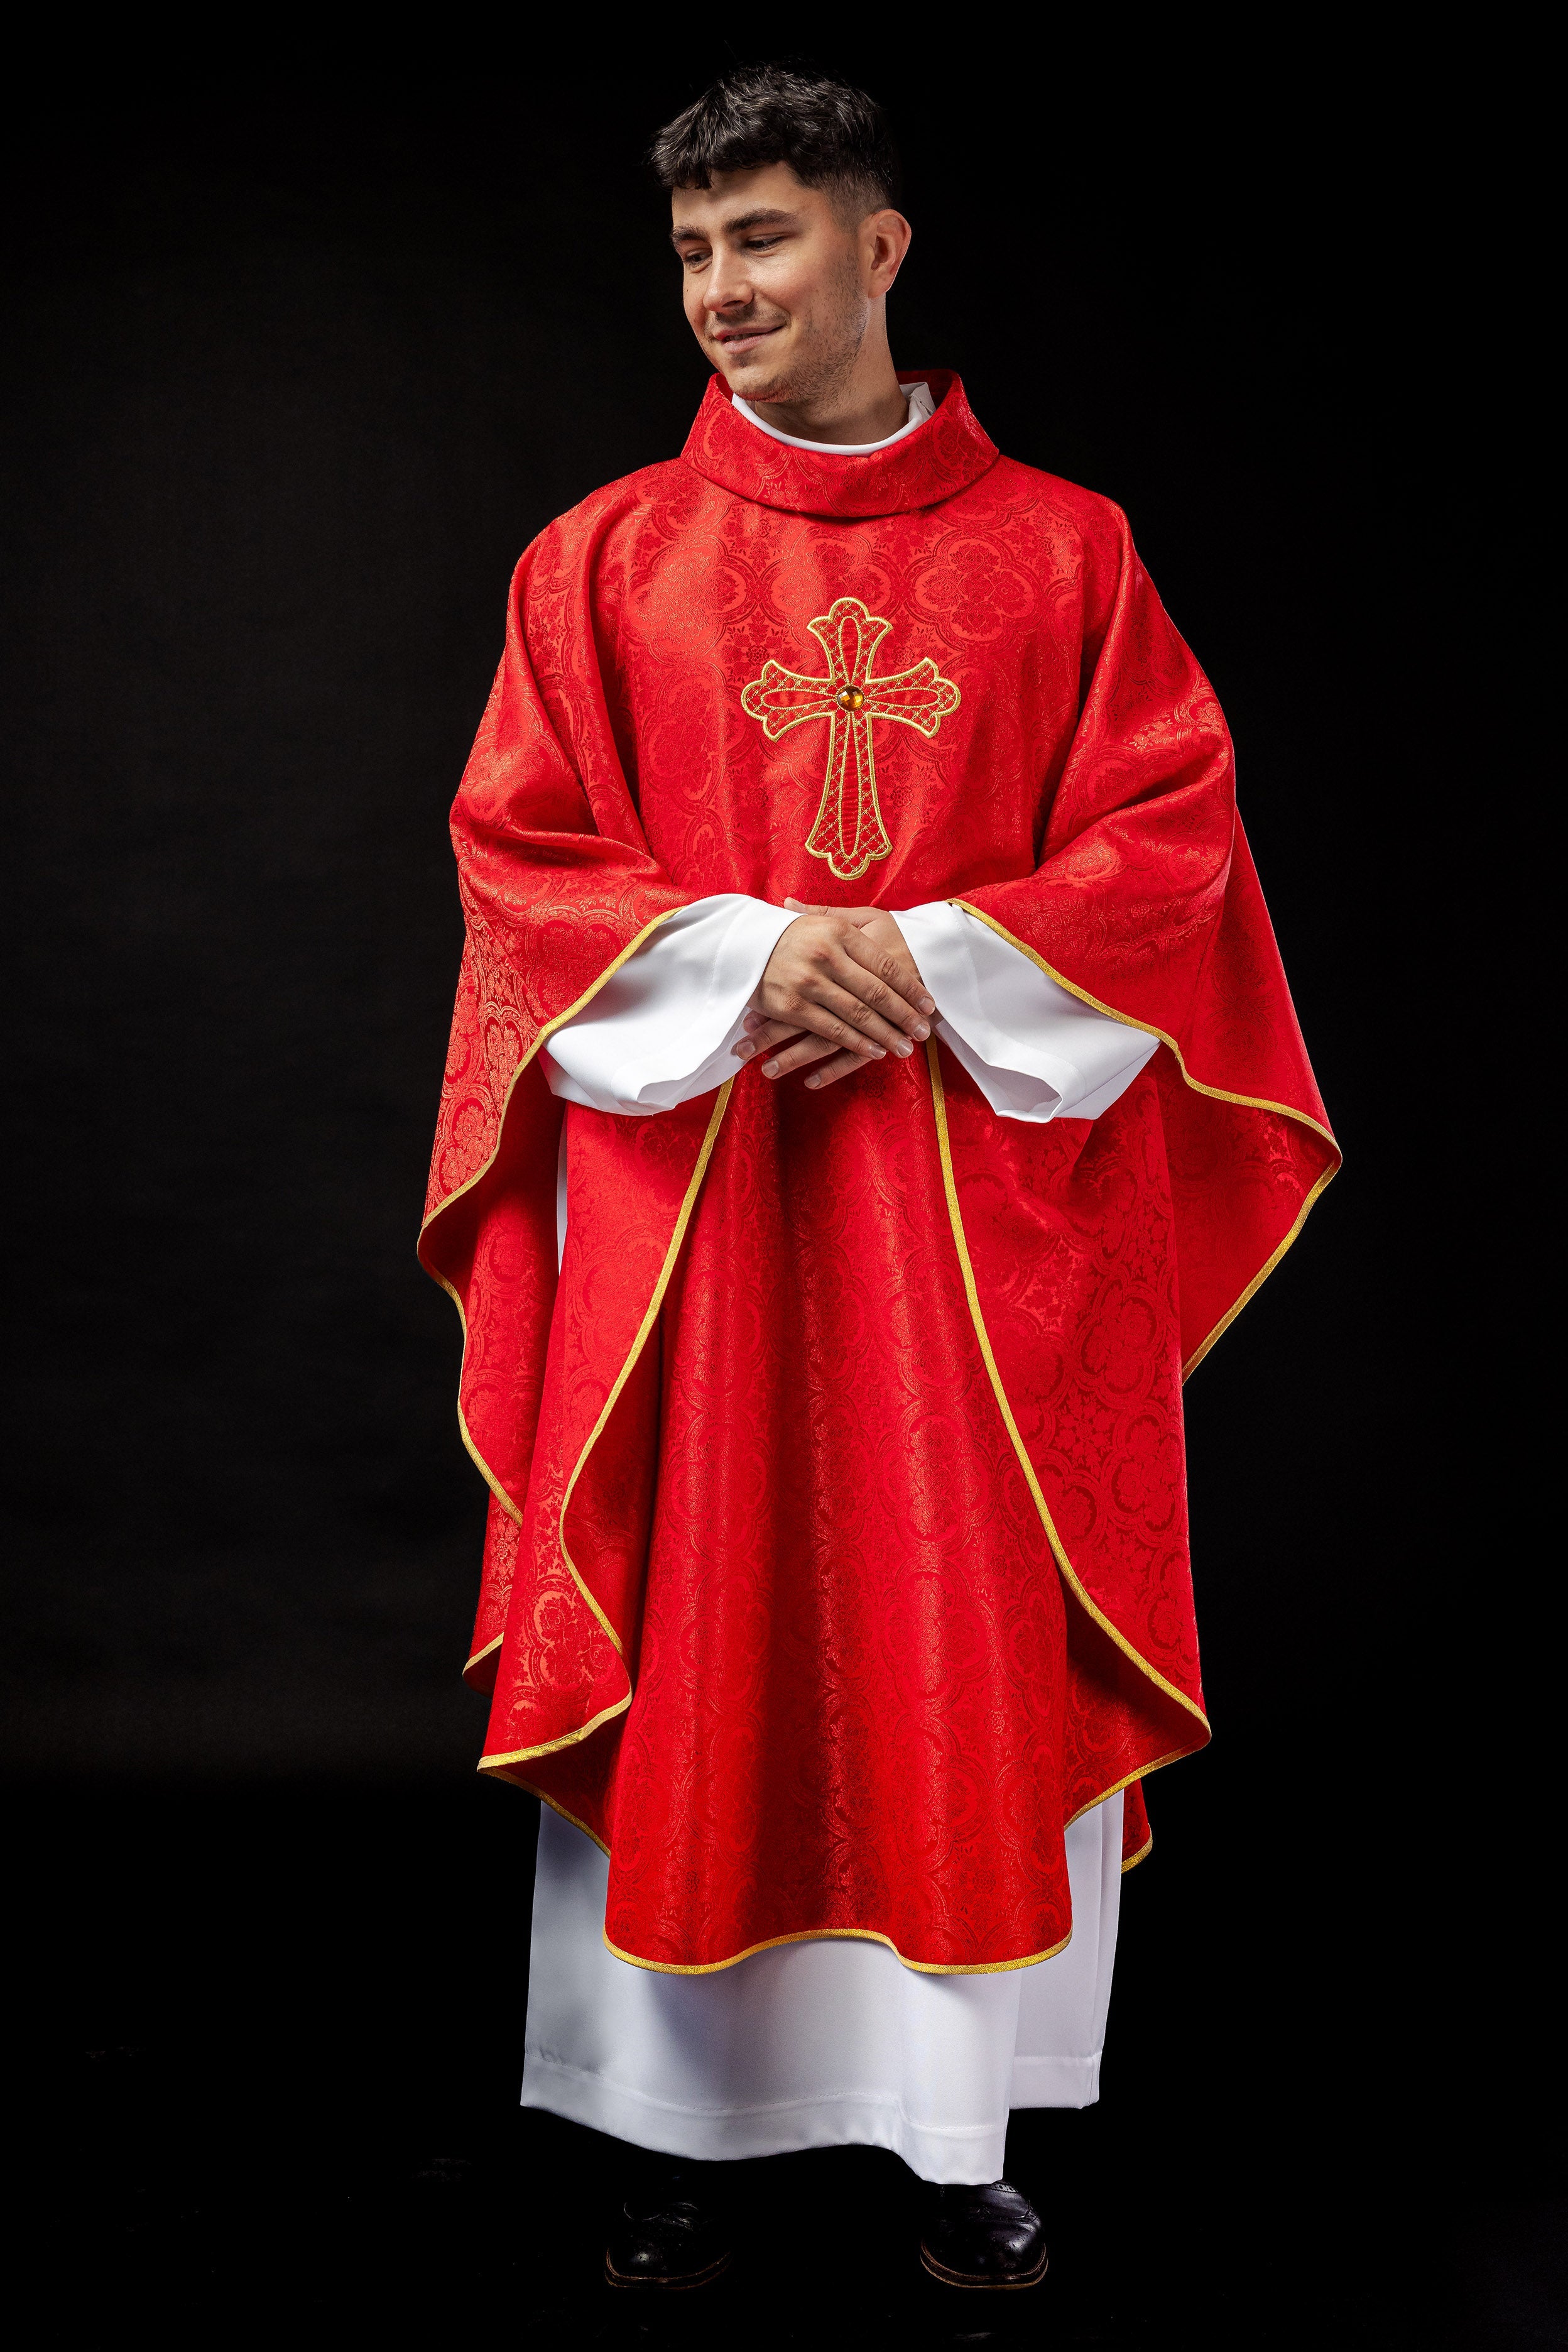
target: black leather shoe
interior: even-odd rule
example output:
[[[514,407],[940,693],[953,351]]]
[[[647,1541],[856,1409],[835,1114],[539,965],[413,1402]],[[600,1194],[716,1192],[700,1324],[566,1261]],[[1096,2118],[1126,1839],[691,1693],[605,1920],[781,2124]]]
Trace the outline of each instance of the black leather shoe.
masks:
[[[1043,2224],[1030,2201],[1006,2181],[981,2186],[947,2186],[937,2188],[921,2242],[920,2255],[924,2268],[945,2284],[963,2288],[1013,2289],[1035,2285],[1044,2275],[1049,2263]]]
[[[652,2173],[626,2200],[606,2251],[604,2275],[612,2287],[694,2288],[717,2277],[730,2264],[731,2250],[727,2224],[708,2202],[699,2201],[692,2174],[673,2165]]]

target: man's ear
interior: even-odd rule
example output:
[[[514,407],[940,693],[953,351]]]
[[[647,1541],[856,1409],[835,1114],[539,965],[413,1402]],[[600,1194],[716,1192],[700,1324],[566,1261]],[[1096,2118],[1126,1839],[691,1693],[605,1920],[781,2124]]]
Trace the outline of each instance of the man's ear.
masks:
[[[866,257],[869,276],[874,282],[872,290],[880,295],[887,292],[894,282],[914,235],[910,222],[891,205],[871,215],[861,224],[862,249]]]

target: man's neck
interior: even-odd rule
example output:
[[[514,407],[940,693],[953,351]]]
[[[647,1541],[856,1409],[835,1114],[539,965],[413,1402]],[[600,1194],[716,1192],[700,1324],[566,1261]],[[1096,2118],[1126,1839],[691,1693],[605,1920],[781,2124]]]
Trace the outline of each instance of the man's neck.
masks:
[[[862,360],[877,362],[865,368],[859,362],[843,383],[819,398],[798,401],[748,403],[758,416],[777,431],[798,439],[831,445],[865,445],[883,440],[900,430],[907,419],[908,396],[900,386],[885,345],[876,353],[862,352]]]

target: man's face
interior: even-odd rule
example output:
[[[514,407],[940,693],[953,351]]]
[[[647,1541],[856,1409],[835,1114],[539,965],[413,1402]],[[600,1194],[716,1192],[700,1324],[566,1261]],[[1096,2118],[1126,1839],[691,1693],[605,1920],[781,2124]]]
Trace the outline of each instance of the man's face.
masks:
[[[908,229],[896,213],[877,213],[862,221],[840,207],[830,191],[804,186],[788,164],[719,176],[710,188],[674,191],[672,240],[683,264],[685,312],[706,357],[721,370],[732,391],[749,401],[793,403],[820,399],[850,376],[876,299],[892,281]],[[898,222],[897,256],[889,268],[880,254],[875,224]]]

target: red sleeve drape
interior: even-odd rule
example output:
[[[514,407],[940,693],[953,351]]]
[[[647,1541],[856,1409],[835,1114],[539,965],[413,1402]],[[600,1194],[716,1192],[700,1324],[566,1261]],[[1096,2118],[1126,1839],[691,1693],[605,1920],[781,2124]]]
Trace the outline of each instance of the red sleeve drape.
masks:
[[[691,902],[651,856],[606,716],[589,585],[592,567],[549,531],[524,555],[512,583],[504,656],[452,815],[466,932],[419,1255],[458,1305],[465,1330],[459,1407],[464,1437],[494,1492],[477,1653],[497,1612],[508,1559],[507,1524],[520,1517],[538,1414],[556,1282],[555,1180],[562,1108],[547,1086],[539,1051],[668,914]]]
[[[1212,688],[1165,612],[1119,510],[1095,502],[1103,523],[1088,546],[1082,712],[1052,795],[1037,872],[965,893],[962,902],[1068,988],[1101,1010],[1159,1034],[1167,1051],[1156,1058],[1176,1209],[1183,1357],[1190,1371],[1281,1254],[1338,1162],[1236,805],[1232,742]]]

